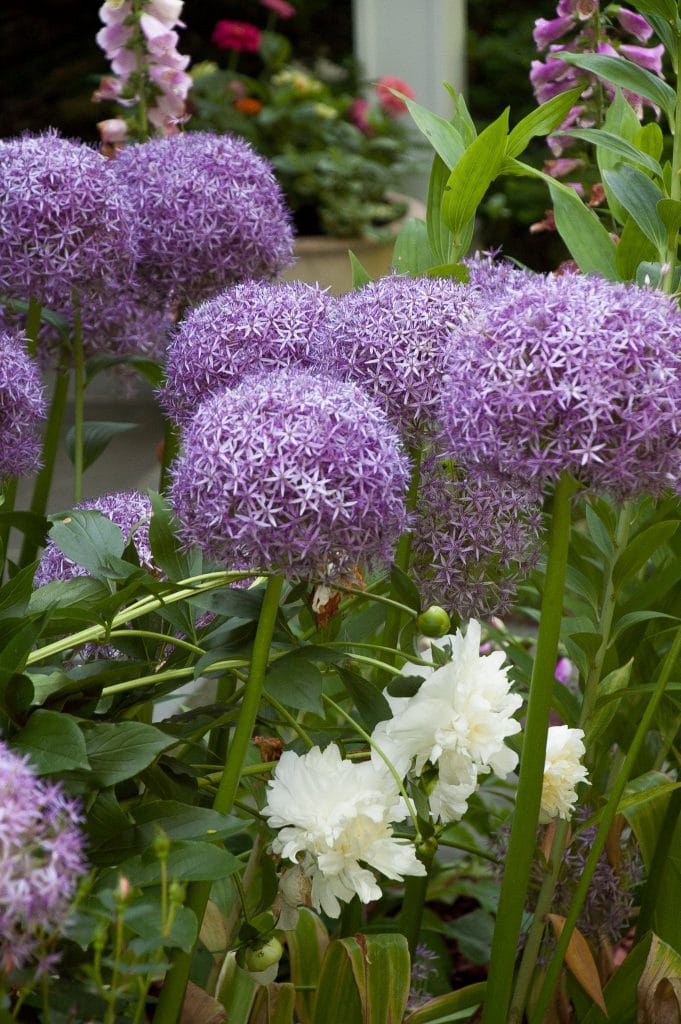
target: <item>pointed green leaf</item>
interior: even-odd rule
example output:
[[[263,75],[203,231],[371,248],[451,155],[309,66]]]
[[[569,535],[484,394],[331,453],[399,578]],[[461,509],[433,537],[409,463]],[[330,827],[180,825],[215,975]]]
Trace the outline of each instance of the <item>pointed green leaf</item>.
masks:
[[[450,122],[419,104],[406,96],[399,94],[401,98],[405,103],[412,118],[419,129],[450,170],[453,168],[465,151],[465,145],[464,140],[460,133]]]
[[[106,788],[132,777],[149,766],[163,750],[175,745],[176,739],[163,733],[154,726],[138,722],[100,723],[83,723],[85,743],[95,785],[101,788]]]
[[[630,4],[645,16],[659,17],[676,26],[678,17],[677,6],[674,0],[630,0]]]
[[[296,998],[295,988],[291,983],[285,982],[283,983],[272,983],[266,986],[261,986],[257,993],[253,1008],[249,1020],[249,1024],[294,1024],[294,1010]]]
[[[371,276],[359,259],[352,250],[348,250],[348,255],[351,266],[352,278],[351,282],[353,290],[357,290],[371,281]]]
[[[478,207],[488,188],[497,175],[504,156],[508,126],[508,107],[501,116],[484,130],[466,150],[459,160],[450,174],[445,190],[442,206],[442,213],[445,222],[452,232],[456,244],[460,246],[464,230],[474,217]]]
[[[83,431],[83,469],[86,469],[93,464],[106,449],[111,441],[116,437],[138,427],[137,423],[129,423],[106,421],[91,421],[84,424]],[[68,457],[73,464],[75,459],[75,430],[72,426],[68,431],[65,440],[65,445]]]
[[[615,244],[593,210],[587,208],[577,194],[571,189],[559,189],[556,182],[549,185],[557,228],[568,249],[583,273],[598,274],[610,280],[618,280],[615,258]]]
[[[379,689],[369,680],[338,665],[336,670],[356,709],[361,724],[370,734],[379,722],[389,720],[392,716],[389,704]]]
[[[621,280],[626,281],[631,281],[635,280],[641,262],[649,262],[655,259],[657,252],[654,245],[644,234],[632,218],[627,218],[620,236],[620,240],[616,248],[616,264]]]
[[[633,658],[624,665],[615,669],[598,683],[598,698],[608,697],[625,689],[628,685],[631,675],[633,664]],[[614,699],[603,706],[597,706],[585,728],[588,736],[589,749],[593,749],[592,745],[596,737],[602,733],[614,716],[617,710],[617,703]]]
[[[410,218],[403,226],[396,240],[392,260],[392,266],[400,273],[416,276],[425,272],[433,265],[433,259],[428,238],[427,228],[425,222],[416,218]]]
[[[298,989],[296,1008],[301,1024],[312,1024],[315,994],[319,979],[323,957],[329,944],[329,937],[325,926],[317,914],[301,906],[295,929],[286,932],[286,943],[288,948],[291,977],[294,984]]]
[[[486,988],[486,982],[479,982],[435,998],[410,1014],[404,1019],[404,1024],[437,1024],[444,1021],[457,1019],[457,1015],[463,1011],[472,1009],[482,1004],[485,996]]]
[[[628,164],[620,163],[615,169],[603,171],[604,182],[620,203],[636,222],[645,235],[656,247],[659,253],[665,249],[667,242],[667,231],[657,212],[657,203],[666,197],[644,172]]]
[[[560,94],[542,104],[519,122],[511,131],[508,136],[506,146],[506,156],[513,158],[523,152],[533,137],[547,135],[562,123],[570,110],[577,102],[583,90],[581,86]],[[571,136],[576,133],[571,131]]]
[[[410,961],[406,938],[398,933],[364,935],[338,940],[328,947],[322,966],[313,1020],[314,1024],[345,1024],[376,1021],[382,1024],[402,1024],[410,987]]]
[[[681,201],[665,198],[658,201],[657,206],[657,212],[667,231],[671,241],[681,228]]]
[[[33,769],[40,775],[80,769],[87,770],[89,766],[85,741],[76,721],[67,714],[45,710],[36,710],[24,728],[12,738],[12,747],[20,752],[28,755]]]
[[[641,126],[634,141],[635,147],[653,159],[659,161],[662,155],[664,147],[664,136],[658,122],[650,122]]]
[[[95,510],[73,510],[61,519],[54,520],[50,532],[50,536],[60,550],[74,562],[95,575],[105,568],[111,559],[120,559],[125,549],[125,542],[120,528],[100,512]]]
[[[451,243],[451,233],[445,224],[442,215],[442,202],[445,188],[449,175],[449,169],[440,156],[436,154],[433,160],[429,182],[426,219],[428,238],[431,250],[435,258],[444,264],[448,261]]]
[[[607,1018],[597,1005],[593,1004],[586,1014],[581,1020],[581,1024],[637,1024],[637,987],[650,947],[650,936],[648,936],[632,950],[604,988],[603,993],[608,1013]]]
[[[200,572],[202,559],[199,550],[193,547],[188,551],[183,551],[175,530],[175,523],[169,506],[165,498],[150,490],[149,495],[152,507],[152,514],[149,525],[149,539],[155,565],[171,580],[175,581],[192,577]]]
[[[310,661],[305,650],[292,652],[270,664],[265,677],[264,688],[277,701],[298,710],[310,711],[320,714],[324,713],[321,699],[322,683],[322,676],[318,667]]]
[[[662,168],[658,161],[629,142],[614,133],[601,129],[586,129],[571,129],[565,133],[572,137],[584,140],[599,148],[615,154],[620,158],[638,166],[645,168],[662,179]],[[563,133],[556,133],[557,138]]]
[[[673,126],[676,102],[676,93],[670,86],[654,74],[621,57],[613,57],[599,54],[569,53],[564,51],[554,56],[576,67],[594,74],[614,84],[648,99],[664,111],[671,125]]]
[[[636,535],[624,549],[618,557],[613,570],[613,585],[617,590],[625,583],[636,576],[652,557],[658,551],[674,536],[679,526],[679,520],[666,520],[642,531]]]

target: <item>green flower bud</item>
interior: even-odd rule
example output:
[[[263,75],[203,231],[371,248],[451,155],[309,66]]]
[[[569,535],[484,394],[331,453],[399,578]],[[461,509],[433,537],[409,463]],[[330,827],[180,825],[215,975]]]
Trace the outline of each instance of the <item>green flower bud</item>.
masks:
[[[256,973],[262,972],[274,964],[279,962],[283,954],[283,947],[277,938],[272,936],[267,942],[247,949],[244,956],[244,964],[247,970]]]
[[[418,616],[416,620],[416,627],[418,631],[427,637],[435,638],[439,638],[448,634],[451,627],[451,622],[450,617],[446,610],[440,606],[432,605]]]

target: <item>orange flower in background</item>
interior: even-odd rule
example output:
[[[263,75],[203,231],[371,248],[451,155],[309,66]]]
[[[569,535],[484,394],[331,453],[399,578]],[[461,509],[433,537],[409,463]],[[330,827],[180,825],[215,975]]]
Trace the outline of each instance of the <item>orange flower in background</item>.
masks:
[[[406,104],[389,90],[394,89],[400,92],[410,99],[414,99],[415,95],[410,86],[398,77],[392,76],[381,76],[374,87],[379,102],[384,111],[391,116],[397,116],[407,112]]]
[[[256,116],[263,108],[263,104],[257,99],[253,97],[243,97],[245,98],[236,99],[233,104],[234,109],[248,116]]]

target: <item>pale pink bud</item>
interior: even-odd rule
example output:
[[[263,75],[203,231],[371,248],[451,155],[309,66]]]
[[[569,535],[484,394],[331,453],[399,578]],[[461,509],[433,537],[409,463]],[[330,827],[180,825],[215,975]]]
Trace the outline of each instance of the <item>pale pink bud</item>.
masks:
[[[123,2],[114,2],[110,1],[103,4],[99,11],[100,20],[106,25],[121,23],[131,14],[132,10],[131,3],[127,0],[123,0]]]
[[[116,145],[124,142],[128,131],[128,127],[125,121],[121,118],[112,118],[101,121],[97,123],[97,128],[100,134],[101,140],[104,144]]]
[[[122,86],[120,80],[109,76],[101,77],[98,88],[96,89],[91,98],[93,102],[109,101],[118,99],[122,90]]]
[[[131,27],[116,23],[112,23],[99,30],[95,38],[97,43],[101,49],[105,51],[107,58],[111,58],[119,48],[126,47],[132,36],[133,32]]]
[[[140,25],[147,42],[149,53],[155,56],[161,57],[176,48],[178,41],[178,36],[176,32],[170,30],[158,19],[144,12],[140,18]]]
[[[183,5],[183,0],[149,0],[145,8],[145,12],[167,26],[170,27],[178,22],[182,13]]]

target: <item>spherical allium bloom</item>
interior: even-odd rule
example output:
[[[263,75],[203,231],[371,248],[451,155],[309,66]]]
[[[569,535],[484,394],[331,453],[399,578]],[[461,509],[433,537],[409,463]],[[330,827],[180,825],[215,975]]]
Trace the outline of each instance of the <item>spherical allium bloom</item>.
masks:
[[[20,332],[0,330],[0,480],[30,473],[38,467],[41,453],[41,442],[39,434],[39,423],[46,415],[44,392],[38,368],[27,352],[25,338]]]
[[[163,405],[172,419],[182,423],[192,416],[201,402],[223,388],[235,386],[256,367],[268,371],[297,364],[306,367],[321,363],[331,348],[328,320],[329,296],[317,286],[296,282],[276,284],[248,281],[224,292],[190,311],[178,327],[169,349],[166,370],[167,381],[162,393]]]
[[[25,757],[17,756],[0,740],[0,974],[22,968],[39,955],[46,942],[52,939],[65,922],[80,879],[86,872],[84,836],[79,827],[83,819],[78,804],[68,797],[61,786],[37,778]]]
[[[211,39],[216,46],[221,49],[228,49],[240,52],[257,52],[260,46],[262,34],[259,28],[251,23],[235,20],[222,19],[215,24]]]
[[[505,739],[521,730],[519,723],[512,717],[522,704],[521,696],[511,693],[503,652],[495,651],[484,656],[480,654],[481,626],[476,620],[470,620],[465,636],[461,632],[432,642],[442,650],[451,644],[451,660],[439,667],[413,666],[402,674],[424,676],[425,680],[413,697],[397,698],[385,693],[394,717],[376,725],[372,739],[402,775],[411,770],[419,776],[429,764],[438,768],[438,781],[431,797],[431,809],[434,815],[444,821],[459,819],[465,811],[466,801],[476,787],[478,775],[491,771],[502,777],[515,769],[518,755],[505,744]],[[379,755],[374,751],[371,756],[377,760]]]
[[[149,521],[152,513],[151,504],[147,496],[134,491],[113,493],[83,502],[74,507],[80,510],[93,510],[99,512],[121,529],[124,540],[133,542],[141,566],[148,569],[154,569],[154,564],[149,539]],[[76,577],[89,575],[87,570],[63,554],[54,541],[49,540],[43,553],[34,578],[34,586],[39,587],[51,582],[59,580],[65,581]]]
[[[469,273],[468,287],[478,292],[483,303],[497,302],[502,294],[507,291],[518,291],[523,289],[527,281],[538,276],[531,271],[520,269],[508,259],[498,258],[499,252],[483,252],[477,251],[470,257],[466,258],[462,261]]]
[[[0,206],[4,212],[0,236],[0,292],[24,299],[32,298],[52,309],[70,308],[72,289],[92,292],[105,288],[112,276],[124,283],[131,278],[137,253],[138,233],[136,219],[127,189],[106,158],[85,144],[60,138],[54,131],[38,136],[29,136],[0,142]]]
[[[335,341],[338,370],[360,384],[406,432],[429,427],[440,407],[443,377],[458,343],[457,336],[462,327],[477,317],[482,304],[474,290],[445,279],[393,275],[372,282],[338,299],[330,313],[331,328]]]
[[[557,817],[569,819],[572,815],[577,798],[576,787],[579,783],[586,781],[588,776],[587,770],[580,762],[585,753],[583,730],[569,728],[563,725],[550,727],[548,732],[541,801],[540,823],[546,823]]]
[[[357,763],[342,759],[338,747],[332,744],[322,751],[317,746],[301,756],[291,751],[284,752],[268,785],[268,796],[263,812],[271,828],[280,830],[272,845],[274,853],[301,865],[312,882],[310,897],[312,905],[332,917],[338,917],[341,911],[340,902],[349,902],[356,894],[364,904],[382,896],[374,871],[400,882],[407,875],[425,875],[425,866],[417,859],[413,843],[393,838],[391,824],[404,820],[408,812],[392,776],[383,765],[379,767],[371,762]]]
[[[292,263],[292,229],[280,188],[267,161],[241,138],[193,131],[122,148],[112,162],[117,175],[130,191],[140,232],[140,274],[151,293],[181,304],[192,304],[208,298],[229,285],[248,278],[258,279],[272,277]]]
[[[244,379],[235,389],[221,392],[204,402],[184,430],[182,454],[172,469],[171,499],[185,544],[196,544],[208,557],[232,568],[257,568],[282,571],[295,576],[332,577],[352,569],[355,564],[389,560],[396,540],[407,524],[404,501],[410,468],[398,439],[382,411],[356,386],[293,369]]]
[[[430,456],[422,470],[418,504],[412,530],[412,568],[416,582],[426,603],[441,603],[464,619],[474,616],[501,614],[508,610],[518,585],[537,564],[541,548],[542,509],[538,496],[520,483],[489,473],[456,469],[451,464]]]
[[[582,483],[624,497],[659,491],[678,482],[681,457],[679,430],[681,402],[681,315],[675,302],[664,294],[626,284],[615,284],[596,277],[569,274],[560,277],[528,278],[522,291],[504,294],[481,321],[462,333],[449,383],[443,390],[443,421],[453,459],[482,466],[542,485],[568,471]]]

